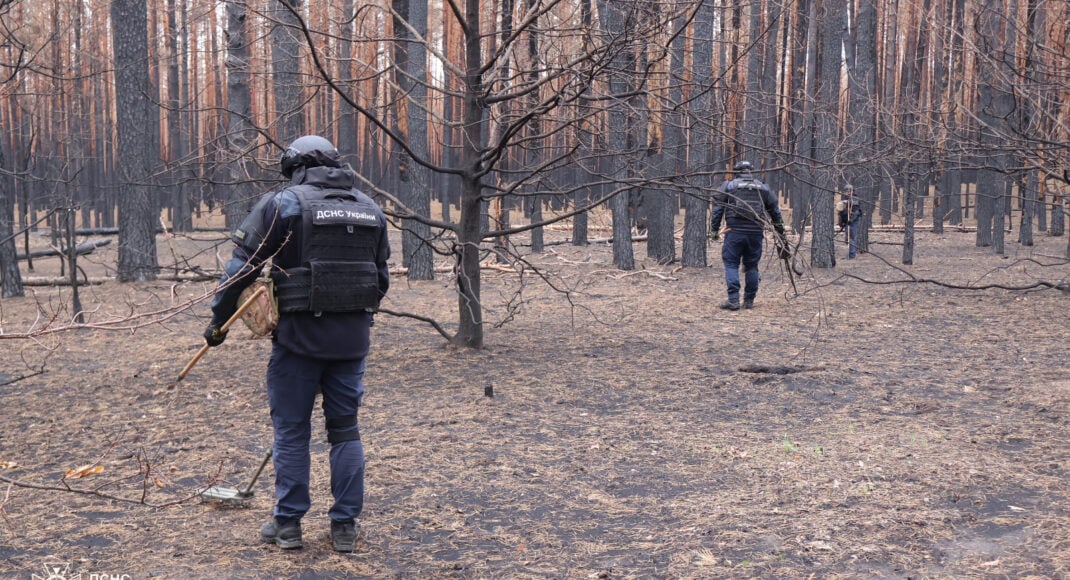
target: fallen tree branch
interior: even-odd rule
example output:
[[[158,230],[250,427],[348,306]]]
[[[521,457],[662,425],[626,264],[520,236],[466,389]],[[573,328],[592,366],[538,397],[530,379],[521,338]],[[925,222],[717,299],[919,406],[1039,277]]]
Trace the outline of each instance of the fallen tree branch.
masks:
[[[665,281],[675,281],[679,279],[673,275],[681,268],[676,268],[672,272],[667,273],[644,269],[620,273],[616,273],[610,270],[600,270],[591,272],[591,275],[604,274],[613,279],[618,280],[637,275],[647,275]]]
[[[70,286],[71,282],[69,278],[65,277],[26,277],[22,279],[23,286],[45,287],[62,286]],[[114,281],[114,278],[107,278],[95,277],[77,280],[78,286],[89,285],[99,285],[110,281]]]
[[[0,386],[6,386],[28,378],[30,378],[44,373],[44,370],[40,370],[35,372],[18,377],[8,380],[4,382],[0,383]]]
[[[17,260],[26,260],[30,258],[36,258],[54,256],[66,256],[67,252],[65,248],[49,248],[45,249],[32,251],[27,254],[20,254],[16,256]],[[111,239],[105,238],[89,241],[80,243],[75,246],[75,255],[82,255],[92,253],[96,248],[111,244]]]
[[[497,271],[501,272],[514,273],[517,271],[511,267],[487,261],[480,264],[480,268],[483,270]],[[454,273],[454,266],[437,266],[432,269],[436,273]],[[396,267],[389,270],[390,275],[407,275],[408,271],[408,267]]]
[[[144,497],[140,499],[134,499],[106,493],[99,490],[92,490],[80,489],[68,486],[45,485],[26,482],[0,475],[0,482],[4,482],[14,487],[44,491],[66,492],[80,495],[93,496],[118,502],[139,505],[154,508],[161,508],[183,504],[199,497],[208,486],[194,492],[189,495],[175,500],[159,503],[147,502]]]
[[[783,365],[767,365],[753,364],[743,366],[738,368],[739,372],[747,373],[785,375],[803,372],[822,370],[825,367],[802,367]]]
[[[1011,291],[1022,291],[1038,289],[1053,289],[1066,293],[1070,293],[1070,284],[1058,282],[1053,282],[1041,280],[1032,284],[1022,285],[1010,285],[994,283],[973,285],[969,284],[956,284],[927,278],[911,277],[895,280],[872,280],[853,274],[845,273],[840,277],[858,280],[864,283],[878,285],[913,284],[928,284],[950,289],[963,290],[984,290],[997,289]]]
[[[448,340],[452,340],[453,336],[439,323],[433,319],[423,316],[409,313],[390,310],[391,309],[380,308],[377,312],[398,317],[410,318],[422,321],[429,324],[441,335]]]

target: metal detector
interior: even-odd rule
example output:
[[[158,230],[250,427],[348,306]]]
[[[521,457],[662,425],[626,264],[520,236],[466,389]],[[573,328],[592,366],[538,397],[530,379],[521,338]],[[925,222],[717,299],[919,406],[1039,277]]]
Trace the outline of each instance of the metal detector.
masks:
[[[242,314],[254,304],[259,296],[267,291],[267,286],[260,286],[235,312],[220,328],[220,332],[226,333],[232,325],[242,316]],[[198,351],[182,370],[175,382],[167,386],[167,390],[172,390],[183,380],[193,367],[206,353],[211,346],[206,342]]]
[[[207,489],[200,494],[203,499],[218,501],[225,503],[241,503],[251,499],[254,495],[252,488],[268,462],[272,457],[272,451],[270,448],[266,453],[260,465],[244,490],[237,489],[221,486],[214,486]]]

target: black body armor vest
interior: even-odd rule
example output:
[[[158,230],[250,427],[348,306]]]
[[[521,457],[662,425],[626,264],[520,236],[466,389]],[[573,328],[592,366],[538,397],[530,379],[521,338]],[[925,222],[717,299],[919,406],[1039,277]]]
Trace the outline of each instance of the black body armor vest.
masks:
[[[729,207],[732,214],[736,217],[762,224],[764,213],[764,203],[762,197],[762,184],[755,179],[740,179],[734,189],[729,192]]]
[[[280,313],[305,312],[351,312],[377,309],[379,302],[378,276],[375,256],[381,228],[376,205],[362,201],[355,192],[299,185],[289,188],[298,198],[302,212],[296,238],[300,243],[299,265],[280,264],[272,272]]]

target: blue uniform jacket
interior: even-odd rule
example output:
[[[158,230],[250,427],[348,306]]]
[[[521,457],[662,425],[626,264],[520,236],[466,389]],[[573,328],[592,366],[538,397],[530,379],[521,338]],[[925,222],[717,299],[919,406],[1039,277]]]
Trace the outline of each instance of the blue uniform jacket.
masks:
[[[714,196],[714,208],[711,220],[711,224],[714,232],[719,231],[722,219],[726,221],[729,230],[742,233],[761,233],[763,229],[763,210],[772,224],[782,223],[782,218],[777,199],[767,185],[747,173],[723,184],[721,192]],[[739,187],[745,182],[756,184],[758,189],[745,191]],[[751,195],[756,195],[756,199],[749,199]]]
[[[263,224],[263,231],[253,235],[239,228],[233,237],[237,244],[227,264],[211,306],[214,322],[223,323],[237,310],[237,301],[241,291],[255,280],[269,257],[278,267],[287,268],[299,265],[301,240],[295,239],[301,228],[302,213],[297,196],[287,190],[263,196],[243,224]],[[322,313],[299,312],[282,314],[272,338],[280,345],[303,356],[329,360],[346,360],[363,358],[369,352],[370,328],[373,323],[373,312]],[[295,171],[291,184],[305,184],[328,189],[355,190],[356,176],[348,169],[332,167],[314,167]],[[376,262],[380,297],[385,296],[389,288],[388,260],[390,253],[386,218],[376,206],[380,227]]]

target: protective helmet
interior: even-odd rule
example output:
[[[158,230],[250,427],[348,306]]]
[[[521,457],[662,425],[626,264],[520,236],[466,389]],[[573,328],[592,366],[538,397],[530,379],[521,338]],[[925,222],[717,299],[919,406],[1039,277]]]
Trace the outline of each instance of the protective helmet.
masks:
[[[738,162],[733,167],[734,171],[752,171],[752,163],[746,160],[742,160]]]
[[[307,135],[294,140],[282,154],[280,162],[280,169],[283,176],[290,178],[298,167],[312,167],[321,166],[340,167],[340,156],[338,151],[330,141],[322,137],[314,135]]]

